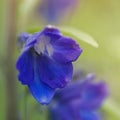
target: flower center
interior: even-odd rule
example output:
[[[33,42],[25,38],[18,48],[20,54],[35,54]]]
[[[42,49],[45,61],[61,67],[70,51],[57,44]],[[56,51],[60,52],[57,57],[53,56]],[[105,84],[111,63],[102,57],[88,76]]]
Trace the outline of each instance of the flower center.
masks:
[[[53,48],[51,44],[50,43],[50,38],[45,36],[41,36],[37,41],[37,42],[34,47],[35,51],[39,54],[46,54],[50,56],[51,56],[51,55],[53,52]]]

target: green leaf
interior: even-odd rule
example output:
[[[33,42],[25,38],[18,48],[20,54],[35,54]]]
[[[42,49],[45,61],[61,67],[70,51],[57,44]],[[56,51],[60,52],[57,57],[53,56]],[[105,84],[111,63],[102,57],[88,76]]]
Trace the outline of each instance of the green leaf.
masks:
[[[119,106],[115,103],[116,102],[110,99],[109,99],[107,100],[106,100],[102,107],[102,111],[103,110],[108,114],[109,114],[110,117],[114,117],[115,119],[116,120],[120,120],[120,111]]]
[[[79,30],[75,28],[69,27],[59,27],[61,30],[62,31],[66,33],[70,34],[75,37],[79,40],[81,40],[89,44],[94,47],[98,48],[99,47],[98,43],[93,39],[95,38],[93,38],[88,34]]]

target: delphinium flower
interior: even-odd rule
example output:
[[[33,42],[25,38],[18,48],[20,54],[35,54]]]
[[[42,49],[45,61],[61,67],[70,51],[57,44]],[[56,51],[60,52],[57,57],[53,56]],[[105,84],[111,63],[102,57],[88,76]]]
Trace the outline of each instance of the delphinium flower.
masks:
[[[19,47],[21,49],[24,45],[24,44],[26,41],[30,36],[30,34],[23,32],[24,33],[20,33],[17,40],[18,45],[18,49]]]
[[[38,7],[38,11],[40,15],[46,22],[51,24],[52,23],[56,23],[60,22],[60,21],[63,17],[64,16],[68,14],[66,13],[70,13],[72,10],[73,12],[73,10],[78,3],[78,0],[42,0],[39,6]]]
[[[37,101],[42,104],[48,104],[52,98],[57,88],[62,88],[66,86],[66,85],[72,78],[73,69],[72,62],[76,61],[77,59],[80,55],[82,51],[82,50],[76,42],[71,38],[63,36],[61,32],[56,28],[51,26],[47,26],[40,32],[35,33],[33,34],[29,34],[25,33],[18,37],[25,42],[22,52],[17,61],[16,66],[19,72],[18,78],[21,82],[23,85],[27,85],[32,94]]]
[[[108,93],[106,85],[103,81],[96,83],[93,82],[94,78],[94,76],[93,74],[89,74],[82,80],[73,82],[66,87],[62,89],[57,92],[56,93],[54,97],[54,101],[51,105],[49,109],[49,118],[52,118],[49,120],[100,120],[101,118],[100,112],[100,108]]]

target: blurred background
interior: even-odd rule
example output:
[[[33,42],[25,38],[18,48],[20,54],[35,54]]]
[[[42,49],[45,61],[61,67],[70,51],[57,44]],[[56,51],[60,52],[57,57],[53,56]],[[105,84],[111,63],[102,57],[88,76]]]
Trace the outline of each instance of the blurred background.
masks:
[[[80,45],[83,49],[83,53],[77,62],[75,62],[75,67],[79,68],[87,72],[94,72],[99,79],[105,80],[109,87],[110,93],[109,97],[114,103],[118,107],[117,112],[119,112],[120,104],[120,92],[119,94],[120,88],[120,0],[79,0],[79,4],[75,7],[63,17],[61,23],[55,25],[64,26],[68,26],[76,28],[89,34],[98,42],[100,48],[95,48],[79,40]],[[24,100],[22,99],[24,88],[17,79],[16,75],[16,71],[14,71],[15,67],[15,62],[20,52],[20,51],[17,47],[17,43],[16,36],[21,32],[28,31],[32,31],[32,30],[40,27],[40,29],[46,24],[43,19],[38,15],[42,14],[37,13],[37,7],[39,2],[34,2],[30,0],[1,0],[0,3],[0,120],[5,120],[8,107],[9,109],[11,108],[6,105],[10,104],[6,101],[10,101],[11,96],[16,96],[16,92],[11,94],[11,88],[9,88],[14,81],[10,81],[11,79],[15,79],[15,89],[12,89],[12,91],[17,90],[17,94],[16,98],[19,102],[15,103],[17,108],[19,112],[18,116],[21,118],[24,113]],[[46,115],[46,112],[44,112],[45,107],[35,107],[39,104],[29,95],[27,105],[28,105],[28,109],[32,109],[29,120],[43,120]],[[113,116],[106,113],[106,114],[108,120],[118,120],[111,117]]]

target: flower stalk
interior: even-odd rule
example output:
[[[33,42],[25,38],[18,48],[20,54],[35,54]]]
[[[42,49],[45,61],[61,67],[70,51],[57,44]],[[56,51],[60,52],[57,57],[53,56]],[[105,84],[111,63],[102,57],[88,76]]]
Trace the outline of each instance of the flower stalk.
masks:
[[[7,27],[6,29],[7,33],[5,34],[7,34],[6,51],[5,57],[6,63],[5,69],[6,85],[6,95],[7,99],[6,103],[7,101],[6,110],[7,110],[6,115],[6,120],[15,120],[19,119],[17,117],[17,101],[16,97],[17,93],[16,88],[16,81],[15,77],[14,60],[15,51],[16,31],[16,15],[17,1],[15,0],[7,0],[8,4],[7,9],[8,7],[7,15],[7,19],[8,19],[7,23]]]

